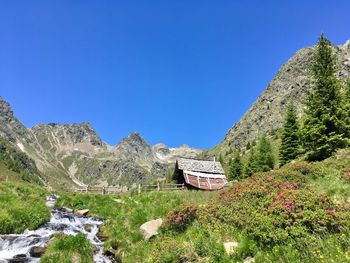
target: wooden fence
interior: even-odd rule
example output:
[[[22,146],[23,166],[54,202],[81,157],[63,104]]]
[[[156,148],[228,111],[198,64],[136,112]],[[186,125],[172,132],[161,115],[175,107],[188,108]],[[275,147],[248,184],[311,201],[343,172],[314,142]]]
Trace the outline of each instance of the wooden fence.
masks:
[[[141,194],[142,192],[161,191],[183,190],[185,189],[185,185],[183,184],[163,184],[157,183],[159,184],[150,185],[152,184],[146,185],[140,185],[139,183],[137,190],[138,194]],[[125,191],[123,192],[120,188],[114,187],[105,187],[86,186],[86,187],[75,188],[75,192],[84,193],[89,194],[87,193],[104,194],[102,195],[109,194],[119,194],[126,193]]]

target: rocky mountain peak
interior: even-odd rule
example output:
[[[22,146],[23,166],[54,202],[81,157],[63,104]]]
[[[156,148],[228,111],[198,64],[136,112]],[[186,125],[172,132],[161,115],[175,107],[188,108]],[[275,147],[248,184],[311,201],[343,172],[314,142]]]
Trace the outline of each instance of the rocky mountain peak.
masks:
[[[117,145],[116,148],[115,152],[116,152],[120,155],[125,158],[127,158],[131,156],[135,159],[148,159],[153,158],[153,155],[152,148],[140,134],[136,132],[132,132]]]
[[[234,148],[243,148],[249,142],[256,141],[262,133],[270,132],[273,129],[277,129],[281,128],[283,122],[283,118],[289,102],[293,101],[299,114],[302,113],[304,106],[302,102],[306,94],[306,90],[312,88],[312,82],[310,78],[309,69],[310,64],[313,58],[314,47],[308,47],[300,50],[283,65],[268,85],[265,90],[257,99],[247,112],[244,115],[228,132],[217,150],[223,151]],[[341,79],[346,80],[350,75],[350,39],[343,45],[337,46],[333,46],[334,53],[337,58],[337,66],[339,70],[338,75]]]
[[[22,125],[14,115],[13,111],[10,105],[0,96],[0,137],[4,138],[5,139],[14,143],[22,140],[28,142],[29,144],[31,140],[30,135],[24,125]]]

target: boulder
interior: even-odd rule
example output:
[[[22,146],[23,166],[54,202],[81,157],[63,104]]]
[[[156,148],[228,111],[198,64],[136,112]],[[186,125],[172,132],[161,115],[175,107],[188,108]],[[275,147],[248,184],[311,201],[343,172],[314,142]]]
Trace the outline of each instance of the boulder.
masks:
[[[236,241],[230,241],[223,243],[225,250],[228,255],[232,255],[236,247],[237,249],[238,245],[238,242]]]
[[[160,217],[159,219],[153,220],[147,222],[142,225],[141,224],[140,230],[146,240],[147,240],[154,236],[158,234],[158,232],[157,232],[160,226],[162,225],[163,221]]]
[[[7,261],[10,263],[19,263],[28,262],[29,260],[26,256],[25,254],[20,254],[15,256],[11,259]]]
[[[35,246],[31,248],[29,254],[30,252],[30,256],[32,257],[36,257],[36,258],[40,257],[45,253],[46,249],[46,247],[43,247]]]
[[[73,209],[65,207],[62,207],[62,210],[69,213],[73,213]]]
[[[89,209],[81,209],[83,210],[79,210],[75,212],[77,215],[85,216],[86,215],[89,213]]]
[[[107,240],[108,237],[103,233],[99,230],[97,234],[96,235],[96,236],[99,240],[103,242]]]
[[[90,232],[91,232],[93,226],[90,224],[85,224],[84,227],[85,231]]]
[[[116,252],[116,250],[111,247],[109,248],[108,249],[104,251],[104,255],[106,255],[106,256],[111,258],[115,258]]]
[[[254,257],[250,257],[250,256],[246,258],[245,258],[243,262],[244,263],[251,263],[255,262],[255,258]]]

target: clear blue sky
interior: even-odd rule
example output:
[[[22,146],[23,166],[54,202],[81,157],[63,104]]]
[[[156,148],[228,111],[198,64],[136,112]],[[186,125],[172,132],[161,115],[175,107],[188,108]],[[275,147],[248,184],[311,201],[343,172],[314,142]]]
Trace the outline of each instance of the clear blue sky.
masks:
[[[177,146],[185,143],[195,147],[209,148],[219,143],[227,131],[244,113],[264,89],[283,63],[299,49],[315,43],[320,33],[324,32],[335,44],[341,44],[350,38],[350,1],[252,1],[188,0],[168,1],[164,0],[118,1],[61,0],[57,1],[11,1],[0,1],[0,93],[12,106],[18,118],[28,127],[42,123],[54,122],[63,123],[90,122],[104,141],[114,145],[132,131],[139,131],[151,145],[161,141],[171,146]]]

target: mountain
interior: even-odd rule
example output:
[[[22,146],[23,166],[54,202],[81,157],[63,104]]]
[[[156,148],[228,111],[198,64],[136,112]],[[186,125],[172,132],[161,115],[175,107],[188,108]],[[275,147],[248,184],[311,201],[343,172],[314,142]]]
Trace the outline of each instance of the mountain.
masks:
[[[250,108],[238,122],[229,130],[224,139],[219,145],[208,153],[227,151],[233,148],[244,148],[248,142],[256,141],[262,133],[265,133],[280,129],[282,125],[284,116],[289,102],[293,101],[300,116],[303,110],[302,100],[305,98],[306,90],[312,86],[309,75],[309,68],[313,55],[314,47],[308,47],[300,50],[283,65],[274,78],[270,82],[265,90],[258,98]],[[344,45],[334,46],[333,49],[338,61],[339,77],[343,80],[350,78],[350,39]]]
[[[132,133],[115,146],[103,142],[89,123],[85,122],[77,124],[65,124],[51,123],[38,125],[27,129],[15,116],[9,104],[0,97],[0,138],[33,160],[40,173],[44,183],[54,188],[65,189],[75,186],[96,185],[114,185],[122,188],[134,186],[139,183],[148,183],[158,179],[164,179],[172,171],[174,163],[177,157],[195,157],[203,151],[186,146],[182,146],[178,148],[169,148],[163,144],[152,146],[138,133]]]

